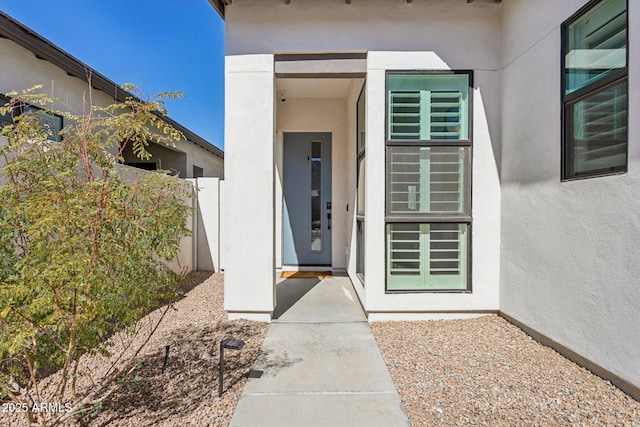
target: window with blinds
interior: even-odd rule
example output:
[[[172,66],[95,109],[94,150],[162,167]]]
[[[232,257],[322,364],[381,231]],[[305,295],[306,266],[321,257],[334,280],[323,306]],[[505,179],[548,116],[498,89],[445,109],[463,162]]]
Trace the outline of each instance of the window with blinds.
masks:
[[[469,153],[469,147],[415,147],[393,146],[388,148],[389,170],[388,197],[387,210],[389,215],[400,214],[435,214],[440,215],[447,214],[452,215],[468,213],[468,204],[465,195],[465,187],[467,183],[467,177],[465,171]]]
[[[563,111],[565,125],[563,143],[563,179],[570,179],[624,172],[627,170],[628,113],[627,52],[628,39],[627,30],[627,0],[604,0],[592,4],[586,9],[580,11],[563,25],[564,44],[563,53],[565,58],[564,71]]]
[[[471,72],[445,73],[403,73],[388,72],[387,79],[387,162],[386,202],[387,240],[386,290],[391,292],[436,291],[470,291],[469,274],[469,233],[471,222],[470,191],[471,140],[469,129]]]
[[[567,42],[565,60],[565,76],[566,80],[565,93],[570,93],[588,85],[606,76],[612,72],[626,67],[627,27],[627,13],[626,0],[609,0],[599,2],[572,22],[566,26]]]
[[[387,224],[387,290],[466,290],[467,286],[467,224],[445,223],[428,223],[424,224],[406,223]]]
[[[462,74],[443,74],[415,75],[400,74],[389,76],[388,111],[388,140],[468,140],[468,120],[467,116],[468,102],[468,75]]]

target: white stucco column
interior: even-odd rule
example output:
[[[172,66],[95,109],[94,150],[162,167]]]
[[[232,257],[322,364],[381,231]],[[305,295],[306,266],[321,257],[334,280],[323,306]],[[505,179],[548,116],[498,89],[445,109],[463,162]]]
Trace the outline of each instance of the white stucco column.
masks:
[[[231,319],[242,318],[256,320],[269,321],[275,305],[274,216],[274,66],[273,54],[227,56],[225,64],[225,195],[224,212],[225,286],[224,307]]]

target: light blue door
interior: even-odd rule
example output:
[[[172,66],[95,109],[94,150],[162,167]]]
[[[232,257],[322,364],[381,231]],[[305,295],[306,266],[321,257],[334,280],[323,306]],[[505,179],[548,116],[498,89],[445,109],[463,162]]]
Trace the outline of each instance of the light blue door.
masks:
[[[331,133],[284,133],[284,156],[283,181],[284,192],[283,227],[283,260],[285,265],[331,265]]]

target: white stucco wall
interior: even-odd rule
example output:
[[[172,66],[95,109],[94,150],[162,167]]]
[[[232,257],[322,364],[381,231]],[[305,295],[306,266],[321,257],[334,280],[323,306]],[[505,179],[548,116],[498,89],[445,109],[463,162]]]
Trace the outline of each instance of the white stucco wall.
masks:
[[[350,5],[343,1],[296,0],[287,5],[283,0],[236,0],[226,8],[226,51],[228,55],[267,53],[294,53],[378,50],[387,51],[427,51],[434,50],[453,68],[467,67],[471,64],[480,69],[494,69],[499,57],[498,46],[500,33],[500,6],[490,2],[476,2],[469,4],[463,1],[437,0],[407,2],[403,1],[380,0],[353,1]]]
[[[20,91],[40,83],[44,86],[39,92],[53,94],[61,99],[65,105],[59,105],[60,109],[79,113],[83,112],[83,95],[89,100],[88,85],[84,81],[67,75],[65,71],[47,61],[38,59],[31,52],[8,39],[0,38],[0,54],[3,59],[0,71],[0,94],[15,90]],[[103,93],[93,90],[93,101],[95,105],[106,106],[113,102],[112,98]]]
[[[503,32],[503,81],[502,220],[501,311],[638,387],[640,383],[640,328],[640,290],[638,278],[640,274],[640,171],[640,88],[633,76],[640,74],[640,2],[629,0],[629,37],[629,172],[621,175],[566,182],[560,182],[561,120],[560,84],[561,23],[588,1],[584,0],[539,0],[535,2],[524,0],[504,1]]]
[[[364,84],[364,79],[354,79],[351,83],[346,101],[347,143],[346,161],[347,169],[346,184],[347,202],[349,205],[349,210],[346,215],[346,235],[348,236],[347,247],[348,252],[347,259],[347,272],[353,284],[360,301],[365,301],[365,290],[364,285],[357,275],[357,223],[356,219],[357,201],[357,194],[356,190],[357,180],[357,170],[356,166],[357,158],[357,102]]]
[[[200,270],[221,272],[220,253],[220,226],[221,222],[220,213],[221,206],[220,202],[221,198],[220,184],[221,180],[215,177],[204,177],[195,179],[195,185],[197,189],[197,209],[194,213],[197,221],[197,268]]]
[[[275,306],[275,159],[274,68],[273,55],[226,56],[225,73],[225,186],[223,211],[225,279],[225,296],[224,307],[229,313],[229,318],[241,317],[268,321]]]
[[[186,154],[186,169],[187,173],[185,177],[189,178],[193,178],[193,165],[197,166],[203,169],[203,177],[213,177],[224,178],[224,159],[217,156],[198,145],[190,141],[178,141],[175,148]]]

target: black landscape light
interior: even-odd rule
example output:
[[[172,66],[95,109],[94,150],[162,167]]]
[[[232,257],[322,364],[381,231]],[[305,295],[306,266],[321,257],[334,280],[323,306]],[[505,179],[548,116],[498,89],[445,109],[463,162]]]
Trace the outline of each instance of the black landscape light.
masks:
[[[165,354],[162,369],[162,373],[164,374],[168,360],[170,350],[170,346],[166,344],[165,349]]]
[[[224,349],[240,350],[245,346],[245,342],[239,339],[233,338],[226,338],[220,341],[220,347],[219,372],[218,397],[221,397],[223,392],[223,377],[224,355]]]

